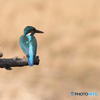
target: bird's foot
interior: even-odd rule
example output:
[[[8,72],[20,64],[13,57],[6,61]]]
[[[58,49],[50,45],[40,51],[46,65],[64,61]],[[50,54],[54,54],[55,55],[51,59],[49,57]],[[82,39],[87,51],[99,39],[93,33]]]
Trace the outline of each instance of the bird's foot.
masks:
[[[14,60],[20,60],[20,58],[18,58],[17,56],[12,59]]]

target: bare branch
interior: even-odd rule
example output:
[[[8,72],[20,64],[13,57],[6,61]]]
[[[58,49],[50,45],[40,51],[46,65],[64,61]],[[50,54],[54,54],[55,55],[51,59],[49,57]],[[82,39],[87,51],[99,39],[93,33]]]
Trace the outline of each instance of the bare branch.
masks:
[[[4,68],[8,70],[11,70],[13,66],[14,67],[21,67],[28,66],[28,63],[26,59],[25,58],[21,58],[15,57],[17,58],[0,58],[0,68]],[[36,56],[34,65],[39,65],[39,60],[40,62],[39,57],[39,56]],[[3,55],[2,54],[2,56],[3,56]]]

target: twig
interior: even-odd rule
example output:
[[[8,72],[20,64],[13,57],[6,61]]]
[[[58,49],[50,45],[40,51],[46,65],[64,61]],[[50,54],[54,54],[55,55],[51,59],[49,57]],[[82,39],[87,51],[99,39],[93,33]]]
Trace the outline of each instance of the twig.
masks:
[[[0,68],[4,68],[8,70],[11,70],[13,66],[14,67],[21,67],[28,66],[28,63],[26,59],[25,58],[21,58],[15,57],[17,58],[0,58]],[[39,65],[39,60],[40,62],[39,57],[40,56],[36,56],[35,60],[34,65]],[[4,55],[0,56],[1,57]],[[1,54],[0,53],[0,55],[1,55]]]

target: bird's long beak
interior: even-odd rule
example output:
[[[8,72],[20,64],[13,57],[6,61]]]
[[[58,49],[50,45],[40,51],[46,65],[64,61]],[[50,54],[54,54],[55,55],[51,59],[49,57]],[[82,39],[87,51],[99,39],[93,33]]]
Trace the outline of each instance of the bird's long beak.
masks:
[[[36,29],[35,33],[44,33],[44,32]]]

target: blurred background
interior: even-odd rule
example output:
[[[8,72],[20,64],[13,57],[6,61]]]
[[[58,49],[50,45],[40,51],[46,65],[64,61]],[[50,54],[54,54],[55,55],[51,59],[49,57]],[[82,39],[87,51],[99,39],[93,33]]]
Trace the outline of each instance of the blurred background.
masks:
[[[4,69],[0,69],[0,100],[85,100],[100,100],[100,91],[100,1],[98,0],[0,0],[0,52],[3,52],[4,57],[8,58],[13,57],[23,57],[24,55],[19,46],[19,37],[23,34],[23,30],[25,26],[29,25],[34,26],[39,29],[45,32],[44,34],[35,34],[38,41],[38,54],[36,54],[40,56],[40,66],[35,66],[30,68],[29,66],[21,68],[14,68],[10,71]],[[70,96],[70,92],[98,92],[99,96]]]

